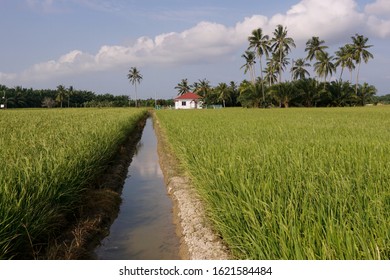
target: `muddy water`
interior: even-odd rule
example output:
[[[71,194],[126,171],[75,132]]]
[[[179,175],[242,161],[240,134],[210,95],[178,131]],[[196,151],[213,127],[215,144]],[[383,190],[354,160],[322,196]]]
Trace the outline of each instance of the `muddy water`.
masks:
[[[179,239],[175,232],[175,225],[173,224],[172,201],[167,195],[162,173],[159,164],[157,149],[157,140],[153,128],[152,120],[148,118],[142,136],[131,164],[128,170],[128,176],[123,187],[122,196],[123,200],[118,217],[112,225],[110,229],[110,235],[103,240],[101,245],[94,251],[98,259],[156,260],[173,259],[179,259]]]

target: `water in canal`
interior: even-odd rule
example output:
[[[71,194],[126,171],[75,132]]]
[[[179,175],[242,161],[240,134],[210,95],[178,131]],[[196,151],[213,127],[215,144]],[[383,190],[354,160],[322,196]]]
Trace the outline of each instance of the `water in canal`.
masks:
[[[128,176],[125,181],[122,193],[122,202],[119,215],[110,228],[110,235],[105,238],[95,252],[98,259],[135,260],[154,260],[179,259],[179,239],[176,233],[175,225],[173,223],[172,202],[167,194],[162,172],[160,168],[157,150],[157,141],[153,127],[152,120],[149,118],[146,123],[141,139],[137,147],[137,151],[134,156],[128,170]]]

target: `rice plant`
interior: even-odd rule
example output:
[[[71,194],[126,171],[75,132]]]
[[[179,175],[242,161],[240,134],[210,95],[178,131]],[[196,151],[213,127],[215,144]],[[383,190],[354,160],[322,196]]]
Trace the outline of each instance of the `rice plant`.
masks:
[[[79,202],[80,196],[85,189],[107,165],[119,146],[136,126],[137,122],[147,114],[146,110],[136,109],[52,109],[48,110],[8,110],[0,111],[0,259],[13,258],[32,258],[39,247],[47,241],[49,237],[58,233]]]
[[[390,106],[368,108],[280,109],[261,110],[255,109],[238,109],[179,111],[158,111],[157,116],[174,150],[206,204],[209,215],[217,230],[238,259],[320,259],[324,260],[353,259],[390,259]]]

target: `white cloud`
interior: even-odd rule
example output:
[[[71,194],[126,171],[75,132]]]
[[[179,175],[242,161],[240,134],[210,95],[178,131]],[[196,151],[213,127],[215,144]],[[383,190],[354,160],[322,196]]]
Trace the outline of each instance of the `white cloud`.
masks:
[[[329,0],[325,1],[309,0],[302,0],[283,14],[277,14],[269,18],[262,15],[255,15],[247,18],[231,27],[217,23],[203,21],[191,28],[180,32],[173,32],[161,34],[153,38],[141,37],[133,43],[128,45],[103,45],[96,54],[88,54],[76,49],[56,59],[36,64],[18,75],[12,74],[0,73],[0,81],[20,79],[21,81],[42,80],[60,76],[88,72],[105,70],[126,65],[142,66],[146,65],[191,64],[207,63],[217,60],[225,59],[233,55],[237,56],[237,51],[245,47],[247,39],[253,29],[261,27],[266,34],[271,35],[277,24],[281,24],[288,27],[289,36],[302,43],[306,41],[313,36],[317,36],[330,42],[335,42],[340,38],[345,39],[357,32],[366,31],[381,37],[390,37],[390,21],[382,19],[367,12],[378,14],[378,9],[388,9],[388,1],[379,0],[371,5],[366,6],[366,14],[358,12],[356,2],[352,0]],[[27,0],[32,5],[44,5],[51,7],[54,0]],[[90,0],[77,0],[81,2],[90,3]],[[98,1],[102,5],[107,1]]]
[[[367,21],[367,25],[370,32],[375,35],[382,38],[390,38],[390,0],[377,0],[376,2],[369,4],[365,6],[365,11],[368,17]]]
[[[313,36],[318,36],[326,40],[330,40],[337,39],[346,34],[353,32],[353,30],[360,29],[364,22],[364,15],[356,11],[357,6],[354,0],[329,0],[325,1],[303,0],[291,7],[286,14],[278,14],[271,18],[270,23],[272,25],[283,24],[281,25],[287,26],[291,36],[297,41],[306,41]]]
[[[371,14],[381,15],[385,15],[389,16],[390,14],[390,1],[388,0],[378,0],[373,3],[366,5],[365,10],[366,13]]]

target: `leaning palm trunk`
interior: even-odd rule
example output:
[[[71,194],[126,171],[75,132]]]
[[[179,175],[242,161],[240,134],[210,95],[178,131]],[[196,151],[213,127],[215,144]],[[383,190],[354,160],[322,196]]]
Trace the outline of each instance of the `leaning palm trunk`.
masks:
[[[260,56],[259,60],[260,64],[260,75],[261,79],[262,95],[263,100],[262,103],[264,104],[262,104],[263,106],[261,107],[265,108],[265,98],[264,85],[264,81],[262,67],[262,61]]]

